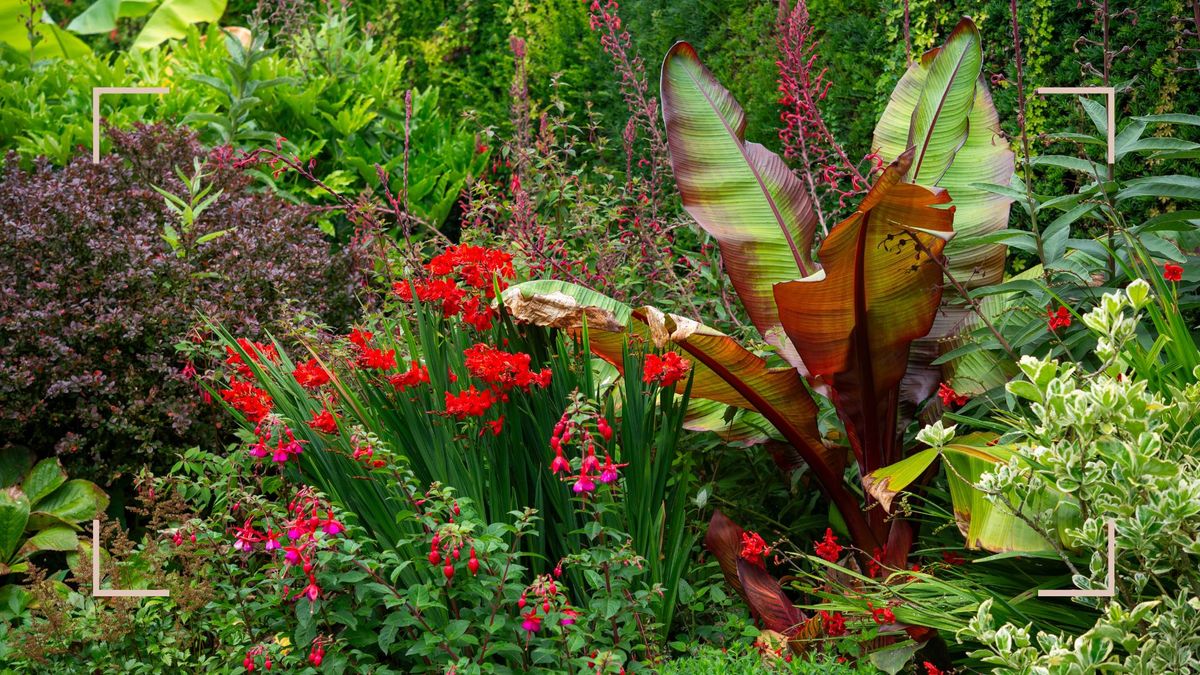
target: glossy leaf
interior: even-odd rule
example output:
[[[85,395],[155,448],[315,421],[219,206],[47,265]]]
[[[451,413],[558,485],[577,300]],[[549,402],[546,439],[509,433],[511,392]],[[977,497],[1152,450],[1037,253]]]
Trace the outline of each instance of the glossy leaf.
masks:
[[[22,489],[29,501],[37,508],[38,502],[67,481],[67,475],[57,458],[48,458],[43,460],[30,470],[22,482]]]
[[[775,295],[783,325],[810,370],[831,385],[834,400],[864,474],[899,459],[896,432],[898,388],[906,370],[910,343],[929,332],[941,299],[942,271],[931,256],[939,256],[952,234],[953,208],[942,208],[949,200],[947,193],[901,182],[914,156],[910,150],[888,167],[853,215],[834,228],[819,250],[824,269],[808,278],[776,285]]]
[[[0,490],[0,563],[8,562],[21,542],[29,516],[29,503],[23,492],[16,486]]]
[[[778,156],[757,143],[744,141],[746,118],[740,105],[703,65],[691,45],[681,41],[668,52],[662,70],[663,111],[674,173],[685,210],[719,243],[723,265],[756,328],[793,366],[803,366],[782,332],[772,294],[772,285],[812,274],[817,268],[810,255],[817,221],[810,200],[800,180]]]
[[[922,185],[947,189],[956,208],[955,227],[964,243],[951,243],[946,252],[950,272],[968,288],[995,283],[1003,277],[1005,249],[1001,243],[967,242],[1006,227],[1014,193],[981,189],[982,184],[1007,187],[1014,168],[1014,157],[1001,134],[998,115],[985,82],[981,78],[981,63],[976,57],[980,47],[978,31],[968,18],[962,20],[941,48],[931,50],[911,65],[896,87],[876,127],[872,146],[885,162],[892,162],[911,146],[918,151],[913,163],[921,162],[920,172],[910,172],[906,180]],[[927,144],[926,157],[921,157],[923,144]],[[933,125],[925,120],[936,119]]]
[[[96,485],[83,479],[73,479],[63,484],[54,491],[34,505],[33,515],[44,515],[68,523],[76,523],[96,518],[108,505],[108,496]]]
[[[188,28],[193,24],[218,22],[225,11],[227,0],[166,0],[154,11],[133,43],[133,48],[141,50],[152,48],[170,39],[179,39],[187,35]]]

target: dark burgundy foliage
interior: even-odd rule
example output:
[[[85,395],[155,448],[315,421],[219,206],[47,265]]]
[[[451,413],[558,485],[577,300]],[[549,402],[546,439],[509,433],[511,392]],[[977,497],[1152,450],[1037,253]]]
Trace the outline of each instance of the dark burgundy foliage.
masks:
[[[11,153],[0,176],[0,444],[24,444],[42,455],[57,453],[78,473],[106,477],[148,462],[160,466],[171,459],[165,449],[215,440],[215,409],[203,403],[197,386],[181,373],[185,365],[172,346],[188,337],[202,312],[241,335],[259,337],[279,319],[305,309],[333,324],[345,324],[353,290],[349,255],[333,254],[303,208],[252,188],[252,179],[236,169],[210,161],[208,182],[224,192],[196,223],[187,257],[178,258],[161,235],[163,223],[178,223],[152,184],[181,196],[186,191],[172,169],[177,165],[190,176],[194,157],[208,158],[192,132],[159,125],[137,127],[131,132],[112,131],[113,151],[96,166],[84,155],[60,170],[41,164],[26,172]],[[233,227],[231,234],[199,245],[194,241],[204,233]]]

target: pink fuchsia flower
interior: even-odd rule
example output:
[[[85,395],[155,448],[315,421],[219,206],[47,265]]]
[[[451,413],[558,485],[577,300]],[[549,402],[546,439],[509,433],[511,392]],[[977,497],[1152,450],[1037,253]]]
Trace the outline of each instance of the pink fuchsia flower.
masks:
[[[303,595],[308,598],[310,602],[316,601],[320,594],[320,589],[314,579],[310,577],[310,582],[303,592]]]
[[[563,455],[560,448],[551,463],[550,468],[553,474],[556,474],[561,471],[569,473],[571,469],[570,465]]]
[[[273,530],[269,528],[267,532],[265,545],[264,546],[265,550],[270,551],[279,549],[282,546],[278,540],[278,534],[273,532]]]
[[[617,480],[619,476],[618,469],[628,465],[626,464],[614,464],[610,456],[606,453],[605,460],[600,476],[601,483],[611,483]]]
[[[577,480],[573,485],[573,491],[580,494],[590,492],[595,490],[596,486],[590,475],[585,472],[581,471]]]
[[[569,607],[565,607],[562,611],[563,616],[560,620],[560,625],[565,626],[574,624],[579,614],[577,611]]]
[[[590,473],[598,472],[600,469],[600,463],[595,453],[595,449],[593,445],[589,444],[588,451],[584,458],[582,464],[582,471]]]
[[[328,511],[326,520],[322,524],[322,529],[326,534],[335,535],[342,533],[345,529],[343,525],[334,519],[332,511]]]
[[[538,615],[536,607],[535,607],[522,614],[522,629],[531,634],[537,632],[541,626],[542,618]]]
[[[298,565],[303,559],[303,555],[300,549],[295,546],[289,546],[284,548],[284,556],[285,562],[289,565]]]

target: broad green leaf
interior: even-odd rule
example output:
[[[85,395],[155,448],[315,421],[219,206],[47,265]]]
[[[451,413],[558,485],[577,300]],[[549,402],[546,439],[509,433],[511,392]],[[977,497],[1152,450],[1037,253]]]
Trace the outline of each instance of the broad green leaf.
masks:
[[[29,516],[29,503],[23,492],[18,487],[11,487],[0,490],[0,563],[9,561],[16,550],[22,539]]]
[[[22,547],[22,555],[26,556],[39,551],[75,551],[78,546],[78,534],[72,529],[68,527],[53,527],[38,532],[28,539]]]
[[[66,26],[68,31],[84,35],[106,33],[116,28],[122,0],[96,0]]]
[[[888,167],[854,213],[833,229],[819,251],[824,270],[803,279],[775,285],[775,295],[784,328],[812,373],[822,376],[835,392],[834,398],[863,473],[899,460],[896,427],[899,384],[906,371],[910,344],[930,331],[941,300],[942,270],[930,256],[939,256],[953,232],[954,209],[938,208],[950,201],[946,192],[901,182],[914,156],[910,149]]]
[[[56,25],[44,11],[39,10],[41,15],[32,28],[41,38],[32,50],[26,23],[29,19],[31,6],[41,7],[22,0],[0,0],[0,43],[8,44],[20,53],[31,56],[35,60],[56,58],[71,59],[91,53],[91,49],[77,37]]]
[[[187,35],[188,28],[194,24],[204,22],[210,23],[218,21],[224,13],[227,0],[165,0],[150,17],[132,45],[134,49],[143,50],[152,48],[168,40],[182,38]]]
[[[1163,114],[1135,117],[1134,119],[1144,122],[1150,123],[1171,124],[1180,124],[1196,126],[1200,126],[1200,115],[1176,113]]]
[[[746,119],[743,110],[700,61],[692,46],[680,41],[667,53],[662,70],[663,113],[674,174],[685,209],[719,244],[724,268],[757,330],[794,366],[803,367],[781,329],[772,293],[773,284],[806,276],[818,269],[810,256],[817,221],[804,185],[782,159],[759,144],[744,141]]]
[[[976,83],[980,75],[982,64],[981,38],[978,30],[970,19],[963,17],[941,47],[922,56],[920,67],[925,75],[920,95],[913,114],[906,147],[916,147],[916,154],[906,178],[909,182],[926,185],[937,185],[967,140],[969,124],[968,117],[975,101]]]
[[[39,500],[48,495],[67,481],[67,475],[57,458],[47,458],[38,463],[26,476],[22,483],[22,489],[26,496],[32,504],[32,508],[37,509]]]
[[[33,515],[46,515],[68,523],[76,523],[90,520],[97,517],[108,505],[108,497],[99,487],[88,481],[80,479],[72,479],[63,484],[35,505]]]
[[[1024,193],[1009,187],[1015,160],[1000,132],[998,115],[981,73],[979,34],[969,19],[962,19],[943,47],[928,52],[912,64],[898,83],[876,127],[872,146],[887,163],[893,161],[913,145],[921,153],[922,121],[936,116],[939,120],[929,147],[941,150],[924,161],[924,166],[910,181],[925,186],[946,188],[955,206],[955,229],[964,240],[951,242],[946,251],[950,272],[970,289],[1001,280],[1004,267],[1004,246],[999,243],[986,243],[974,238],[1003,229],[1007,224],[1010,205],[1014,199],[1024,201]],[[935,109],[949,75],[953,78],[942,110]]]
[[[1106,175],[1106,164],[1078,157],[1062,155],[1040,155],[1030,159],[1030,164],[1036,166],[1055,166],[1082,173],[1094,177]]]

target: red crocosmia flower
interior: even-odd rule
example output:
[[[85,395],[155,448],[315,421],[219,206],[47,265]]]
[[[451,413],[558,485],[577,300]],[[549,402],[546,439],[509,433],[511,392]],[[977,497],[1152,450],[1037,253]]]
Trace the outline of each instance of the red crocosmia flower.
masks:
[[[500,416],[498,419],[488,422],[491,431],[494,436],[499,436],[503,428],[504,421],[504,417]]]
[[[818,556],[830,562],[836,562],[839,558],[843,547],[837,543],[837,538],[833,533],[831,528],[827,528],[823,541],[816,542],[815,549]]]
[[[893,612],[887,607],[881,607],[877,608],[868,602],[867,608],[871,611],[873,620],[878,624],[882,625],[895,622],[895,617]]]
[[[1182,278],[1183,269],[1181,266],[1171,263],[1165,263],[1164,268],[1163,276],[1166,281],[1179,282]]]
[[[329,374],[319,363],[314,357],[306,362],[298,365],[293,371],[293,375],[299,385],[307,389],[315,389],[331,381]]]
[[[271,396],[265,391],[256,387],[249,382],[234,379],[230,384],[230,389],[221,392],[222,398],[231,406],[243,414],[248,421],[256,424],[260,422],[270,413],[273,403]]]
[[[393,375],[388,378],[389,382],[400,391],[404,391],[407,387],[414,387],[420,384],[430,382],[428,369],[417,361],[413,361],[410,367],[407,371]]]
[[[667,352],[661,356],[654,354],[647,354],[644,365],[643,382],[657,384],[664,387],[672,386],[685,377],[690,366],[690,361],[681,358],[676,352]]]
[[[481,416],[495,403],[495,398],[491,390],[478,390],[472,384],[468,389],[456,394],[445,392],[445,398],[446,414],[454,416],[459,420],[463,420],[470,416],[476,417]]]
[[[1058,310],[1047,309],[1048,325],[1050,330],[1054,331],[1060,328],[1070,327],[1072,321],[1070,311],[1065,307],[1061,306]]]
[[[377,370],[387,370],[395,367],[396,363],[395,350],[382,350],[368,347],[361,350],[356,364],[361,368]]]
[[[770,548],[766,544],[762,537],[758,533],[750,532],[743,532],[741,536],[741,547],[739,555],[744,559],[759,566],[765,566],[763,558],[770,552]]]
[[[347,337],[348,340],[357,347],[361,349],[367,348],[375,336],[372,332],[357,328],[355,328]]]
[[[256,363],[262,363],[260,357],[274,363],[279,362],[279,356],[274,345],[254,342],[244,338],[238,338],[237,342],[240,348],[249,355],[252,361]],[[246,379],[253,379],[253,370],[243,361],[239,352],[231,346],[225,346],[227,357],[225,363],[234,367],[240,376]]]
[[[960,407],[968,402],[968,397],[959,394],[952,388],[945,383],[940,383],[937,394],[941,400],[942,404],[947,407]]]
[[[822,626],[826,634],[831,637],[843,636],[847,633],[845,617],[842,613],[838,612],[830,613],[821,609],[819,613],[822,620]]]
[[[966,560],[962,556],[955,552],[951,551],[943,551],[942,556],[943,562],[950,565],[960,565],[965,564]]]
[[[867,574],[872,578],[876,578],[882,572],[882,561],[886,554],[886,546],[882,547],[876,547],[871,558],[867,563]]]
[[[328,434],[332,434],[337,433],[338,429],[335,417],[328,409],[323,408],[319,413],[314,412],[312,418],[308,424],[313,429]]]
[[[942,671],[937,667],[929,661],[922,662],[925,669],[926,675],[943,675],[943,671]]]

